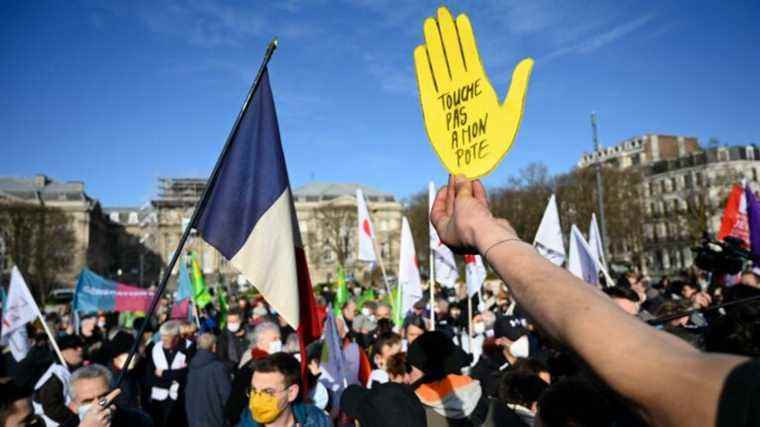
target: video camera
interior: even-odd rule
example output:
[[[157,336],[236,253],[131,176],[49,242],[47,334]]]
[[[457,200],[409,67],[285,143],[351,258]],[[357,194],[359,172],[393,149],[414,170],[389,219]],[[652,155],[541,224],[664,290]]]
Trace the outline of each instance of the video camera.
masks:
[[[733,237],[726,237],[722,242],[711,238],[706,232],[703,236],[701,245],[692,249],[696,256],[695,263],[700,269],[714,273],[735,275],[741,272],[745,262],[752,259],[750,251],[742,247],[743,243],[741,239]]]

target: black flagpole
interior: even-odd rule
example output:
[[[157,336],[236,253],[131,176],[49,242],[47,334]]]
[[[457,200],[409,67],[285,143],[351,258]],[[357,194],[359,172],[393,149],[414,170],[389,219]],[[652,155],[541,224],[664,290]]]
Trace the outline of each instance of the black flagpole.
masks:
[[[219,170],[228,152],[242,118],[249,106],[254,93],[257,89],[264,71],[278,44],[277,38],[273,38],[268,45],[261,65],[239,113],[229,134],[222,150],[210,175],[202,194],[195,207],[189,223],[185,229],[169,263],[164,272],[159,285],[154,295],[144,321],[137,335],[134,343],[122,368],[121,373],[114,388],[119,388],[123,381],[129,366],[137,350],[147,325],[157,306],[159,300],[165,290],[168,280],[186,242],[200,214],[204,209],[213,186],[218,176]],[[99,402],[103,405],[110,404],[107,402]]]
[[[659,325],[685,316],[688,316],[694,313],[704,313],[717,310],[722,308],[756,301],[760,301],[760,296],[753,296],[755,297],[750,297],[703,308],[697,308],[659,317],[654,319],[648,320],[646,323],[653,326]]]

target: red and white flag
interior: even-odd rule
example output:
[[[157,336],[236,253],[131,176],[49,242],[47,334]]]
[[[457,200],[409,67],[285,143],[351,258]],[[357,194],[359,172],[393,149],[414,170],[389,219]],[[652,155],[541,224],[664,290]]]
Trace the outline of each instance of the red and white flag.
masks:
[[[478,293],[482,286],[485,280],[487,272],[483,263],[481,255],[464,255],[466,275],[466,281],[468,293],[468,297],[472,297]]]
[[[356,190],[357,207],[358,229],[358,255],[357,259],[361,261],[372,262],[376,262],[377,258],[374,249],[373,242],[375,238],[374,228],[373,227],[369,215],[366,202],[361,189]]]
[[[450,288],[454,287],[458,279],[458,272],[453,252],[441,241],[431,221],[429,221],[430,248],[434,262],[434,272],[435,280],[442,285]],[[431,212],[436,195],[434,183],[431,181],[429,184],[429,212]]]
[[[719,232],[717,238],[721,240],[728,236],[740,238],[748,248],[750,244],[750,234],[747,210],[747,204],[745,192],[742,186],[737,184],[733,186],[732,190],[729,196],[723,215]]]
[[[418,262],[417,258],[410,226],[406,217],[403,217],[402,222],[400,251],[399,272],[399,286],[401,287],[402,297],[401,314],[403,318],[408,311],[412,309],[413,305],[422,298],[423,294],[421,284]]]

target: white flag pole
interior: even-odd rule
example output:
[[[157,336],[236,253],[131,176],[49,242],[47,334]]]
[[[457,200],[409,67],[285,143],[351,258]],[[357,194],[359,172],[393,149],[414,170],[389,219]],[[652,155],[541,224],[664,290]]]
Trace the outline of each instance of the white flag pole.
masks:
[[[430,283],[429,287],[430,295],[430,317],[431,331],[435,331],[435,283],[434,260],[434,252],[431,246],[429,255],[430,261]],[[430,239],[428,239],[428,240],[430,244]]]
[[[390,296],[391,292],[384,265],[383,258],[378,246],[377,240],[373,235],[373,249],[379,264],[384,281],[386,289],[387,294]]]
[[[472,297],[470,296],[468,290],[467,294],[468,306],[468,350],[471,355],[473,353],[472,342],[473,338],[472,313]]]

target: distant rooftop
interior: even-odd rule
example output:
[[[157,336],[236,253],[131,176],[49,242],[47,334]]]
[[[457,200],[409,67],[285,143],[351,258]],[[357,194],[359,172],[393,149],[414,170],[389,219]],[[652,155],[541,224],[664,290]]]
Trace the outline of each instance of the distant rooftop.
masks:
[[[380,191],[360,184],[352,183],[333,183],[314,181],[293,190],[293,195],[296,201],[309,201],[330,200],[339,197],[346,196],[355,197],[356,189],[361,189],[367,200],[373,202],[382,201],[391,202],[395,201],[395,197],[390,193]]]
[[[93,200],[84,192],[84,183],[80,181],[76,181],[58,182],[44,175],[37,175],[32,178],[0,177],[0,196],[25,202],[32,202],[39,201],[43,202],[56,201],[89,201]]]

